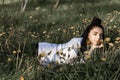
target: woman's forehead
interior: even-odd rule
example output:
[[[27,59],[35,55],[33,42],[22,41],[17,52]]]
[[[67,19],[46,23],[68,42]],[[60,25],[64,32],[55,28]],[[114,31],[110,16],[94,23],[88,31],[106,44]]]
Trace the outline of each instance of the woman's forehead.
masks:
[[[90,32],[101,33],[103,33],[103,30],[102,29],[98,27],[94,27],[94,28],[90,30]]]

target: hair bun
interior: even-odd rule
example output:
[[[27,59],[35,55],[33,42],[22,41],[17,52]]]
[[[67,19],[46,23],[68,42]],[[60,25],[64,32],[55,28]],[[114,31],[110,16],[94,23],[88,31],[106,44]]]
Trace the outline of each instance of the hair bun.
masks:
[[[100,25],[101,23],[101,19],[96,17],[93,17],[93,19],[91,23],[91,24]]]

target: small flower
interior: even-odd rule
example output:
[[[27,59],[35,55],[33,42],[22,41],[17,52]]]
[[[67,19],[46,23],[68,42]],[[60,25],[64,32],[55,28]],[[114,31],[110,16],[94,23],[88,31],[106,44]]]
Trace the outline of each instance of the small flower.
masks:
[[[58,28],[58,32],[59,31],[62,29]]]
[[[43,31],[43,34],[47,33],[45,32],[47,31]]]
[[[10,62],[11,60],[11,58],[8,58],[7,61]]]
[[[41,8],[39,7],[34,8],[37,10]]]
[[[20,53],[22,51],[19,49],[18,48],[17,53]]]
[[[92,57],[88,54],[86,56],[85,54],[85,59],[88,60]]]
[[[120,43],[118,42],[120,41],[115,41],[116,44]]]
[[[3,31],[0,35],[0,37],[4,35],[6,33],[4,32]]]
[[[119,41],[120,39],[120,37],[115,38],[116,41]]]
[[[116,31],[118,31],[118,33],[120,33],[120,29]]]
[[[113,22],[113,19],[111,19],[110,22]]]
[[[110,42],[108,41],[112,40],[108,37],[106,37],[105,40],[106,42]]]
[[[84,14],[79,14],[81,16]]]
[[[113,28],[116,28],[118,26],[114,25]]]
[[[108,43],[109,46],[113,46],[115,45],[111,42],[112,43]]]
[[[106,61],[106,58],[104,57],[101,58],[102,61]]]
[[[24,80],[24,77],[22,75],[19,80]]]
[[[18,51],[13,51],[13,54],[16,54],[17,52]]]
[[[30,19],[32,19],[32,16],[29,16]]]
[[[70,27],[70,29],[74,29],[74,27]]]
[[[84,52],[85,56],[85,59],[88,60],[91,58],[90,53],[90,51],[86,51]]]
[[[73,36],[74,35],[77,33],[73,32]]]
[[[91,52],[89,51],[85,51],[84,54],[89,54]]]

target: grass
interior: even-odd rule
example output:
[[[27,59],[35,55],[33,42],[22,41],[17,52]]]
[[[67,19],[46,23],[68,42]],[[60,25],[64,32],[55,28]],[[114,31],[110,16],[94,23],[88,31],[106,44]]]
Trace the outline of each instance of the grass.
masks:
[[[106,0],[97,2],[97,1],[92,2],[81,0],[81,2],[77,0],[73,1],[69,0],[64,2],[56,9],[53,8],[53,6],[54,2],[47,2],[43,4],[38,4],[37,2],[31,3],[29,3],[27,8],[25,12],[21,13],[20,12],[20,8],[19,3],[14,3],[2,5],[0,5],[0,70],[0,80],[19,80],[17,79],[24,80],[57,80],[55,79],[64,80],[74,80],[72,79],[79,80],[119,80],[120,78],[120,44],[119,46],[120,40],[120,8],[119,4],[120,4],[118,0],[115,2],[112,0],[110,1]],[[103,21],[103,23],[102,23],[105,27],[105,34],[106,38],[110,38],[110,40],[105,42],[110,45],[110,46],[108,50],[103,53],[104,52],[100,52],[105,56],[102,59],[98,57],[95,51],[94,56],[96,57],[89,60],[87,60],[85,64],[75,64],[73,65],[67,64],[55,66],[50,66],[46,67],[40,65],[37,59],[37,54],[38,53],[34,52],[35,46],[36,43],[44,41],[56,43],[64,43],[68,41],[73,37],[80,37],[82,33],[85,28],[90,22],[90,20],[95,16],[96,16],[100,17]],[[33,3],[37,3],[36,5]]]

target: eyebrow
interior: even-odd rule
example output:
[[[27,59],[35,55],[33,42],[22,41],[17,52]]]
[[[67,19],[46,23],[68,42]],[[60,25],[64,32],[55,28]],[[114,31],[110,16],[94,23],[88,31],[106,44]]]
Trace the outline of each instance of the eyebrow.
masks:
[[[97,33],[99,32],[94,31],[93,33]],[[104,33],[99,33],[101,34],[102,34]]]

